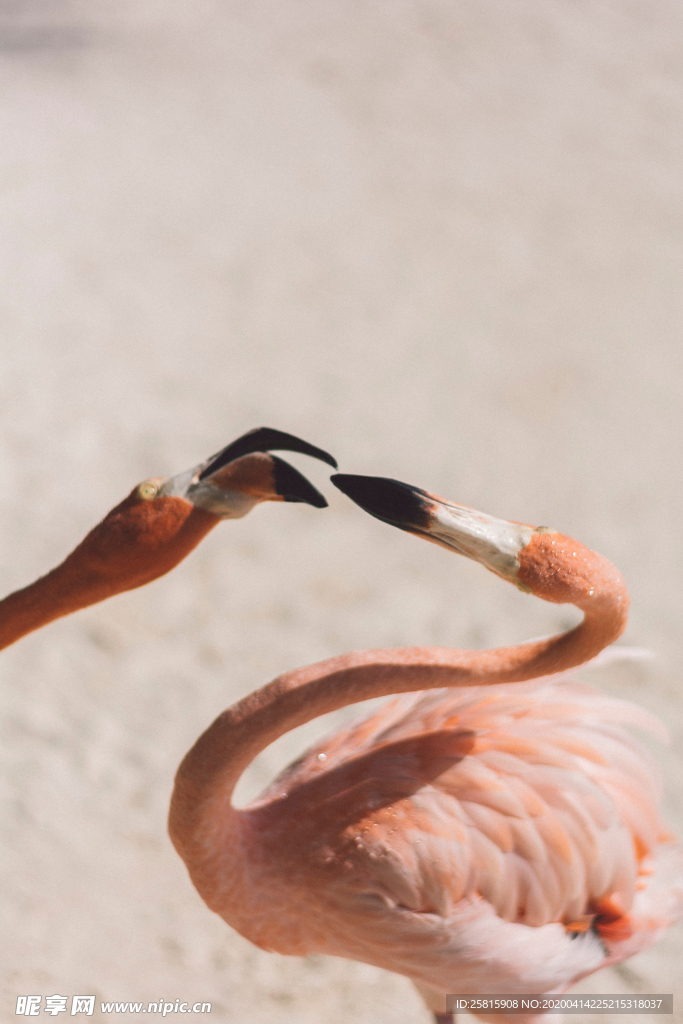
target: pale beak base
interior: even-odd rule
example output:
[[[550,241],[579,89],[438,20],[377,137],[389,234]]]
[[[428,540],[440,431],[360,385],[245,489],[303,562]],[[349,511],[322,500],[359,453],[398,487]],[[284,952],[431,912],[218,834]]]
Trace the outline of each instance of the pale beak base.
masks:
[[[477,561],[501,577],[519,586],[519,553],[529,542],[534,532],[533,526],[508,522],[445,500],[416,487],[393,479],[336,474],[332,476],[332,482],[368,513],[389,524],[424,537],[449,549]]]

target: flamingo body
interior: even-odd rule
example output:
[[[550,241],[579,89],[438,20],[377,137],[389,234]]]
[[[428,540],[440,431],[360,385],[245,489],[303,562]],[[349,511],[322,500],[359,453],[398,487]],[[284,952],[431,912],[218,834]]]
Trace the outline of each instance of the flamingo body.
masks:
[[[675,894],[658,886],[659,874],[676,868],[683,879],[683,854],[666,837],[657,812],[658,787],[650,756],[623,728],[629,724],[656,731],[658,725],[637,708],[567,681],[540,680],[525,684],[420,692],[399,697],[376,714],[309,751],[243,813],[242,827],[246,872],[212,904],[226,920],[258,945],[284,953],[326,953],[349,957],[405,974],[424,986],[442,992],[560,992],[585,975],[651,944],[682,908],[683,886]]]
[[[494,651],[417,648],[352,653],[285,674],[223,713],[196,743],[179,768],[170,813],[170,834],[205,902],[235,929],[262,948],[295,955],[326,953],[366,962],[411,977],[440,1021],[448,993],[560,993],[586,975],[648,947],[683,913],[683,851],[659,821],[657,771],[648,752],[627,730],[628,725],[662,734],[662,726],[638,708],[571,681],[565,670],[589,660],[624,631],[629,598],[621,575],[605,558],[555,531],[496,520],[392,480],[337,476],[334,481],[371,514],[482,562],[498,575],[547,600],[578,605],[584,612],[584,622],[565,634]],[[368,698],[402,693],[373,715],[311,750],[282,774],[260,799],[242,811],[233,808],[230,797],[242,771],[257,753],[284,732],[331,710]]]

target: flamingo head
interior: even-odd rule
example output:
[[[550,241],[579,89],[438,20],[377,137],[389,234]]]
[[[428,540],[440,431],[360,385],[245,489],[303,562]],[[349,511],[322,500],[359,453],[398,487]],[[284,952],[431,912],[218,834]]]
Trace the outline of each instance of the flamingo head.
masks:
[[[336,468],[336,462],[329,454],[291,435],[269,428],[259,428],[241,437],[198,466],[170,478],[152,478],[142,482],[93,529],[67,559],[60,571],[71,575],[70,587],[78,594],[78,607],[93,603],[111,594],[139,587],[166,573],[181,561],[222,518],[241,518],[262,501],[304,502],[319,508],[325,507],[327,502],[308,480],[286,462],[268,453],[271,448],[300,452],[322,460]]]
[[[219,518],[242,518],[260,501],[304,502],[318,508],[326,508],[327,502],[321,493],[300,473],[285,461],[269,453],[271,449],[299,452],[321,460],[336,468],[336,460],[326,452],[292,435],[269,428],[257,428],[242,436],[205,461],[189,470],[165,480],[156,478],[145,481],[137,487],[137,494],[143,500],[155,500],[160,497],[178,497]]]
[[[598,612],[601,608],[614,618],[614,639],[624,629],[628,607],[628,594],[620,573],[608,560],[577,541],[544,526],[539,527],[503,520],[450,501],[408,484],[387,478],[337,474],[331,478],[334,484],[368,513],[389,524],[417,535],[479,562],[500,577],[515,584],[519,589],[553,603],[571,603],[586,611]]]

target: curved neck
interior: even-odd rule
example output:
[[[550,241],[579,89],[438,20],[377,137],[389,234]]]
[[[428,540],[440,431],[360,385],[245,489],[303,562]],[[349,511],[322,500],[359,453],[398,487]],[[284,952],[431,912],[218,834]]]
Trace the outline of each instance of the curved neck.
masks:
[[[168,572],[183,559],[220,520],[215,516],[179,498],[164,497],[149,502],[139,501],[134,490],[122,503],[114,508],[84,539],[60,565],[30,585],[9,595],[0,602],[0,649],[5,648],[27,634],[53,621],[119,593],[142,586]]]
[[[181,764],[177,773],[168,826],[174,845],[187,864],[196,886],[206,899],[212,888],[210,880],[216,836],[229,834],[240,814],[231,807],[231,795],[242,772],[258,753],[283,734],[323,714],[369,698],[431,688],[497,684],[522,681],[563,671],[589,660],[620,635],[625,626],[628,601],[623,583],[611,593],[593,593],[584,608],[585,620],[569,632],[522,645],[483,651],[428,647],[353,652],[282,675],[224,712],[198,740]]]

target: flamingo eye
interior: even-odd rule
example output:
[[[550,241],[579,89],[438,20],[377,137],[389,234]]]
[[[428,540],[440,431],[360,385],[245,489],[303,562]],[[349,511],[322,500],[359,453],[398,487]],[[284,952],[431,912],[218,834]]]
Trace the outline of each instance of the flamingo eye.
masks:
[[[157,496],[159,488],[155,482],[148,480],[140,484],[137,489],[137,493],[140,498],[145,501],[149,501],[153,499]]]

